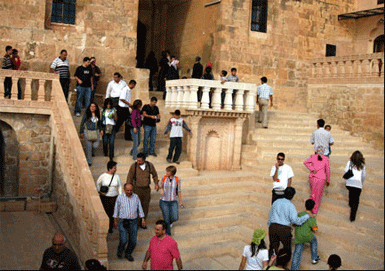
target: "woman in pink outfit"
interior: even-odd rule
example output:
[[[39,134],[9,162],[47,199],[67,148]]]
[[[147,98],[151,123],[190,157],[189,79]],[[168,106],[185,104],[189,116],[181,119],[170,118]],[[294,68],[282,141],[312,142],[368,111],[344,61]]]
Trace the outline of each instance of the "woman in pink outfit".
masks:
[[[310,171],[309,177],[309,181],[311,189],[311,194],[309,198],[315,201],[315,206],[312,212],[317,215],[318,210],[322,197],[325,181],[326,179],[326,185],[329,186],[330,182],[330,169],[328,157],[323,155],[324,149],[321,145],[317,149],[316,154],[310,156],[310,158],[305,161],[304,164]]]

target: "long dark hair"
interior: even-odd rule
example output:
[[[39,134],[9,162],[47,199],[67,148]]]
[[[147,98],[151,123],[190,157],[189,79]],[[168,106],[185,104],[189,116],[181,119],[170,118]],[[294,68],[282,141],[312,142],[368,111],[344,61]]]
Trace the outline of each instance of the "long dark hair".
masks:
[[[100,113],[98,105],[95,103],[93,102],[91,103],[90,104],[86,110],[86,117],[87,119],[91,119],[92,118],[92,114],[90,108],[93,103],[96,106],[95,115],[99,120],[100,118]]]
[[[255,243],[251,242],[251,253],[252,253],[251,257],[254,257],[252,256],[257,255],[260,249],[267,249],[264,239],[263,238],[258,246]]]
[[[113,102],[111,98],[107,98],[107,100],[106,98],[104,102],[104,106],[103,110],[106,110],[109,103],[111,106],[111,110],[113,107]]]
[[[358,150],[351,155],[350,160],[354,167],[358,170],[362,170],[364,168],[365,162],[365,158],[364,158],[362,153]]]
[[[139,99],[138,99],[134,101],[133,105],[133,109],[139,109],[142,105],[142,101]]]

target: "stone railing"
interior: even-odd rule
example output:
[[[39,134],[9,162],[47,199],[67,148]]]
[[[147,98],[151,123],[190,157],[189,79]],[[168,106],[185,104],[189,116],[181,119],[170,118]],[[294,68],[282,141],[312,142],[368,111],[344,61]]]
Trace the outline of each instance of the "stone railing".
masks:
[[[254,112],[255,108],[256,92],[256,85],[248,83],[240,83],[226,82],[222,85],[220,81],[196,79],[181,79],[175,80],[166,81],[166,88],[167,92],[165,104],[166,107],[182,108],[194,110],[198,109],[219,111],[224,110],[232,110],[240,112],[245,111],[250,112]],[[222,92],[225,95],[223,107],[222,106]]]
[[[353,55],[337,57],[328,57],[317,59],[311,60],[311,72],[310,79],[329,79],[336,78],[340,79],[347,78],[355,78],[384,77],[384,53],[372,53],[374,54]]]
[[[54,138],[55,150],[54,179],[64,191],[63,199],[58,202],[58,213],[62,208],[63,218],[69,224],[71,241],[82,262],[90,258],[96,258],[108,265],[107,254],[108,254],[107,241],[108,218],[105,213],[96,190],[93,178],[85,157],[84,152],[63,93],[60,84],[58,75],[45,73],[22,71],[0,70],[0,112],[8,112],[51,115],[52,125],[52,134]],[[5,77],[12,77],[13,82],[11,99],[4,99],[4,86],[3,82]],[[22,98],[18,100],[17,94],[18,90],[17,81],[21,79]]]

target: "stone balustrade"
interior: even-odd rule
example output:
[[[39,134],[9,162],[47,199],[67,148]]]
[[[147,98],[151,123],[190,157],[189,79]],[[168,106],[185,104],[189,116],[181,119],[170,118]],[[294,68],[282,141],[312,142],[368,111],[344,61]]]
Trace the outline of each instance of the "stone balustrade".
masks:
[[[55,149],[54,161],[52,170],[56,184],[64,192],[58,192],[54,189],[53,194],[58,200],[58,212],[68,225],[69,232],[64,232],[69,235],[75,250],[82,261],[92,258],[98,258],[103,264],[108,265],[107,231],[108,227],[108,218],[105,213],[96,190],[93,178],[85,157],[84,152],[63,93],[60,84],[58,75],[46,73],[23,71],[0,70],[0,112],[11,112],[29,114],[41,114],[50,115],[52,133]],[[4,86],[3,82],[6,77],[11,77],[13,81],[11,99],[4,99]],[[19,101],[17,95],[18,89],[17,82],[20,78],[23,81],[21,85],[22,91],[22,96]]]
[[[311,72],[310,79],[340,78],[357,78],[380,77],[384,77],[384,53],[372,53],[374,54],[351,55],[347,56],[333,57],[327,57],[311,60]]]
[[[194,110],[198,109],[218,111],[224,110],[225,111],[232,110],[240,112],[246,111],[249,112],[254,112],[256,96],[256,85],[248,83],[240,83],[226,82],[222,85],[220,81],[196,79],[181,79],[175,80],[166,81],[166,90],[167,92],[165,104],[166,107],[182,108]],[[224,95],[224,101],[222,107],[222,95]]]

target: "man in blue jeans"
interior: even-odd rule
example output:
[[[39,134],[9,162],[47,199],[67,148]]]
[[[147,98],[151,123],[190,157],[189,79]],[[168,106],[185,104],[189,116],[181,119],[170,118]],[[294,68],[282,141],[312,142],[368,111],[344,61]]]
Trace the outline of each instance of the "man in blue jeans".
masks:
[[[124,251],[125,253],[125,257],[129,261],[134,261],[134,258],[132,257],[132,253],[136,246],[137,241],[138,221],[138,213],[141,220],[142,227],[145,227],[145,221],[144,214],[138,195],[133,193],[133,188],[132,184],[126,183],[124,186],[124,193],[120,194],[117,198],[115,205],[113,217],[114,217],[114,227],[119,229],[119,242],[117,256],[118,258],[122,258]]]
[[[142,107],[142,114],[144,117],[143,122],[144,134],[143,149],[143,153],[147,156],[149,154],[156,157],[157,155],[155,152],[155,148],[156,136],[157,132],[156,125],[157,122],[160,122],[160,116],[158,107],[156,106],[157,102],[157,98],[156,97],[152,97],[150,103]],[[150,150],[148,153],[148,142],[150,139]]]
[[[92,70],[90,66],[90,58],[86,56],[83,60],[83,64],[77,68],[75,74],[75,78],[77,82],[77,98],[75,106],[75,115],[80,118],[81,108],[81,103],[84,97],[85,102],[85,106],[86,110],[89,107],[91,99],[91,94],[93,87],[93,77]]]

